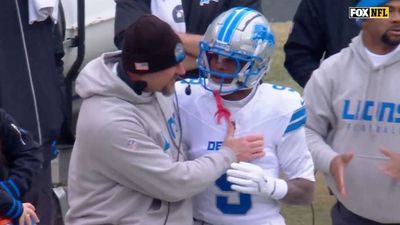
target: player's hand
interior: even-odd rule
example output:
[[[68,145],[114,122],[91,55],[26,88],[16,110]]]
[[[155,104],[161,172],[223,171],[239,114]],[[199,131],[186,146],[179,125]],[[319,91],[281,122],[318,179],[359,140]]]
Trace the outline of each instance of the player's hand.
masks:
[[[228,129],[227,134],[224,141],[224,145],[232,150],[236,156],[238,161],[248,161],[256,159],[264,156],[264,140],[263,135],[251,135],[243,137],[237,138],[234,137],[235,127],[232,122],[228,124]]]
[[[38,217],[35,212],[35,208],[32,204],[28,203],[23,203],[23,212],[20,217],[18,223],[19,221],[19,225],[31,225],[33,224],[32,221],[36,222],[34,223],[38,223],[40,222]]]
[[[396,179],[400,180],[400,153],[398,152],[393,151],[387,148],[382,146],[381,148],[380,146],[380,151],[386,156],[389,158],[388,161],[387,161],[379,166],[379,169],[385,174]]]
[[[261,167],[250,163],[244,162],[238,163],[231,163],[231,169],[227,169],[227,180],[232,183],[231,188],[236,191],[243,193],[258,195],[272,198],[278,200],[283,198],[287,193],[288,187],[286,181],[280,179],[267,176]]]
[[[333,177],[335,181],[337,190],[338,190],[340,195],[343,199],[347,197],[347,192],[345,187],[344,176],[344,172],[345,168],[352,159],[354,155],[353,153],[345,153],[337,155],[331,162],[330,167],[330,172]]]

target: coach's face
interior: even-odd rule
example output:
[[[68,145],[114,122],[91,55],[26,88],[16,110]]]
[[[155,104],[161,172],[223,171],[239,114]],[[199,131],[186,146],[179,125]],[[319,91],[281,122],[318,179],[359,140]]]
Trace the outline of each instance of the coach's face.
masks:
[[[175,90],[175,82],[178,76],[182,76],[185,74],[185,70],[183,64],[184,63],[179,63],[176,65],[160,71],[143,75],[143,81],[144,79],[147,83],[146,91],[153,92],[161,92],[164,96],[169,96],[173,94]]]
[[[389,7],[389,18],[385,19],[379,19],[381,18],[373,19],[368,19],[364,21],[363,26],[363,39],[365,44],[369,50],[375,53],[380,54],[385,54],[391,51],[395,48],[400,44],[400,0],[392,0],[383,6]]]

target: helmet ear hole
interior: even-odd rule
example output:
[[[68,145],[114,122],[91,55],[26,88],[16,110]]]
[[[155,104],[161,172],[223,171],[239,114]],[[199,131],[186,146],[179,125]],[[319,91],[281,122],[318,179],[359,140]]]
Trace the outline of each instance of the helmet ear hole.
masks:
[[[257,85],[269,68],[270,60],[273,53],[275,44],[274,37],[267,20],[262,14],[252,9],[245,7],[237,7],[229,10],[218,16],[209,26],[200,44],[200,52],[197,62],[201,77],[209,79],[211,77],[218,78],[207,82],[201,82],[208,86],[204,87],[210,91],[218,89],[222,93],[230,93],[251,88]],[[235,70],[217,70],[213,62],[223,63],[224,65],[235,62]],[[233,82],[216,83],[215,81],[222,81],[228,80]],[[213,61],[209,59],[217,60],[219,61]]]

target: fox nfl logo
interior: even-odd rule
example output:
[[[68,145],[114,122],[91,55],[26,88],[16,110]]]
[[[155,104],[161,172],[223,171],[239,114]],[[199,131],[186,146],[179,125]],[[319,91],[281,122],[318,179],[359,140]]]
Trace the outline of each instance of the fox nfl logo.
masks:
[[[349,18],[355,19],[362,18],[389,18],[389,7],[349,7]]]

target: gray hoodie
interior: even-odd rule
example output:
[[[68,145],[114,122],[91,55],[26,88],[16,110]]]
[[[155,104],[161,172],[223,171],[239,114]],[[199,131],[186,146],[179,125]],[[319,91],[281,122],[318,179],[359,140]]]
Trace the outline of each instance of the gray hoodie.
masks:
[[[77,136],[71,158],[68,184],[70,208],[65,221],[69,225],[116,224],[143,225],[187,225],[192,224],[192,211],[191,196],[202,191],[220,177],[236,158],[230,150],[224,148],[214,154],[191,161],[182,162],[185,158],[184,154],[177,149],[181,147],[179,121],[171,99],[159,93],[138,95],[113,71],[120,56],[120,52],[105,54],[89,63],[82,71],[76,82],[76,92],[84,99],[80,110],[77,126]]]
[[[400,152],[400,94],[399,90],[400,78],[400,51],[395,52],[389,59],[380,66],[374,67],[368,56],[360,34],[352,40],[350,46],[325,60],[313,74],[304,91],[304,95],[308,116],[306,126],[307,142],[317,168],[325,173],[327,183],[338,199],[346,208],[363,217],[382,223],[400,223],[400,182],[381,173],[378,168],[385,160],[378,147],[383,145]],[[338,153],[352,152],[356,155],[345,169],[345,185],[348,196],[345,200],[339,197],[333,178],[329,174],[330,161],[338,154]]]

